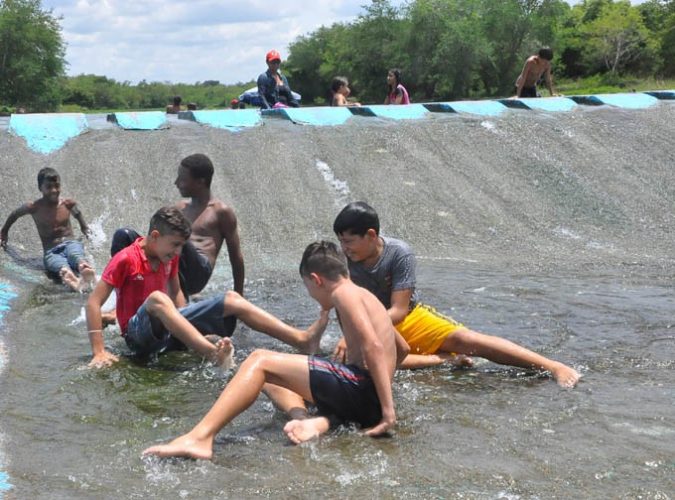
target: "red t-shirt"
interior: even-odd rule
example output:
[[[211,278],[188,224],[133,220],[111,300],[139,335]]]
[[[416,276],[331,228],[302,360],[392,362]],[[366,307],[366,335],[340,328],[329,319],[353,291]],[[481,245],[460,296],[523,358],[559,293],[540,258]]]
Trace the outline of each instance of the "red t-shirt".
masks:
[[[174,257],[168,264],[160,263],[157,271],[153,271],[146,255],[140,244],[143,238],[138,238],[134,243],[117,253],[109,262],[102,274],[102,280],[115,288],[117,297],[116,312],[117,320],[123,335],[125,335],[129,320],[153,291],[161,291],[166,292],[169,279],[177,275],[179,256]]]

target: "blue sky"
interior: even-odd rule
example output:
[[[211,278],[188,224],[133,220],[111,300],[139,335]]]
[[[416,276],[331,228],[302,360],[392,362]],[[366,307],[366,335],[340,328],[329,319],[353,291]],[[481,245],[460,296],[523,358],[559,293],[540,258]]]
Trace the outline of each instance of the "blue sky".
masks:
[[[313,31],[322,25],[353,20],[370,0],[281,0],[42,0],[43,7],[62,17],[61,25],[67,46],[68,75],[77,75],[82,73],[104,75],[119,81],[129,81],[135,84],[141,80],[192,83],[197,81],[216,80],[225,83],[254,80],[265,67],[264,58],[267,51],[273,48],[279,50],[284,58],[288,55],[288,45],[299,36]],[[394,0],[393,4],[403,4],[405,0]]]

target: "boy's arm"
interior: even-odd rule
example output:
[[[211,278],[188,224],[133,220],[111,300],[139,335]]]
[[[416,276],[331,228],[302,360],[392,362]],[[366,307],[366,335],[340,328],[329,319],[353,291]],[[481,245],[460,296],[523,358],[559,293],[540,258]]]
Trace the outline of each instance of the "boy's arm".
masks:
[[[118,361],[118,357],[111,353],[105,350],[102,329],[101,308],[110,295],[113,290],[111,285],[100,279],[89,297],[85,309],[88,334],[92,350],[93,357],[89,365],[91,367],[106,367]]]
[[[8,241],[8,232],[11,227],[16,221],[19,218],[30,213],[32,204],[28,203],[21,206],[15,210],[9,215],[0,231],[0,245],[5,249]]]
[[[555,96],[555,92],[553,87],[552,78],[551,67],[549,66],[544,75],[545,83],[549,92],[551,96]]]
[[[517,91],[516,93],[516,97],[521,97],[522,90],[526,81],[527,81],[527,76],[531,70],[531,68],[534,63],[528,58],[523,68],[521,73],[516,81],[516,87]]]
[[[244,289],[245,271],[243,254],[241,248],[236,215],[232,209],[228,207],[221,211],[220,222],[220,230],[225,240],[227,247],[229,260],[231,265],[234,284],[234,290],[243,297],[244,295]]]
[[[405,319],[409,312],[410,302],[413,290],[411,289],[404,289],[392,291],[390,300],[392,305],[390,307],[387,311],[392,321],[392,325],[396,325]]]
[[[385,358],[383,345],[377,336],[363,304],[359,298],[349,293],[345,293],[336,298],[335,308],[339,311],[342,327],[353,334],[353,338],[359,343],[363,358],[374,384],[380,403],[382,411],[382,419],[378,424],[365,433],[370,436],[376,436],[384,433],[395,425],[396,420],[388,362]]]
[[[83,215],[76,202],[73,201],[71,208],[70,206],[70,211],[73,216],[78,222],[80,226],[82,232],[88,239],[90,232],[89,227],[84,219]]]
[[[180,287],[180,283],[179,278],[177,273],[175,276],[170,277],[168,282],[167,287],[168,294],[177,309],[186,306],[187,302],[183,293]]]

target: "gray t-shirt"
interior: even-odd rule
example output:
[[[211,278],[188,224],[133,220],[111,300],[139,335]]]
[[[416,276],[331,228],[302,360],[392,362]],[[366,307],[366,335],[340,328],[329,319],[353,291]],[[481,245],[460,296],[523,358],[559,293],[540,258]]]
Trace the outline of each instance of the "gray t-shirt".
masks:
[[[410,308],[412,309],[417,302],[417,294],[415,289],[416,279],[415,269],[416,265],[415,256],[407,243],[397,239],[386,237],[381,237],[384,243],[383,251],[377,263],[372,267],[368,268],[361,263],[349,261],[350,276],[353,282],[362,287],[367,289],[379,299],[387,309],[391,307],[391,291],[406,289],[412,289]]]

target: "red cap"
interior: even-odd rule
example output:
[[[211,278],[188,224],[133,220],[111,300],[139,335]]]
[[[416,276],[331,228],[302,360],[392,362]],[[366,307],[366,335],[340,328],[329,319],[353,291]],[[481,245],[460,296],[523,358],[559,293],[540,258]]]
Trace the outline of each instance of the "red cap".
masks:
[[[267,53],[266,57],[266,61],[269,62],[273,60],[281,60],[281,56],[279,52],[275,50],[272,50]]]
[[[239,103],[238,99],[234,98],[233,98],[230,103],[231,105],[235,105]]]

